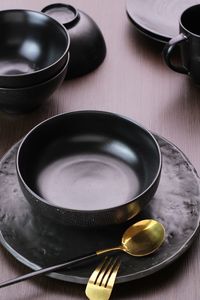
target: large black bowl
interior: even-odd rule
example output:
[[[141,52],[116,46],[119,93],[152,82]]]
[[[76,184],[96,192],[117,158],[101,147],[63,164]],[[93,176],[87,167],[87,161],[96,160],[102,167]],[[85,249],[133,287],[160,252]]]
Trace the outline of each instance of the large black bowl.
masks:
[[[81,111],[58,115],[43,122],[31,130],[22,141],[18,151],[16,163],[18,176],[23,193],[32,206],[40,213],[52,218],[56,221],[66,224],[84,226],[105,225],[125,222],[135,216],[150,200],[156,191],[159,181],[161,169],[161,154],[158,144],[151,133],[136,123],[113,113],[94,111]]]
[[[9,87],[11,88],[24,87],[40,83],[49,79],[57,74],[65,64],[67,60],[68,53],[70,42],[69,36],[65,28],[58,22],[52,18],[39,12],[28,10],[6,10],[4,11],[0,11],[0,67],[0,87]]]
[[[69,59],[69,53],[68,55],[68,60],[59,72],[51,78],[39,84],[35,84],[31,86],[23,88],[0,88],[0,110],[10,113],[24,113],[29,112],[35,109],[46,102],[46,101],[55,91],[61,84],[65,78],[67,71]]]

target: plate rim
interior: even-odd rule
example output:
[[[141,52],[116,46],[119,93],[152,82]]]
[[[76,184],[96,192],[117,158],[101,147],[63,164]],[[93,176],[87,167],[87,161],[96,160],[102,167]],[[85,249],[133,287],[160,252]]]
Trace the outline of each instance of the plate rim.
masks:
[[[130,3],[134,0],[127,0],[126,3],[126,12],[130,21],[132,22],[139,31],[148,37],[152,39],[162,43],[167,43],[171,38],[172,40],[173,36],[168,36],[160,33],[154,30],[151,30],[147,27],[142,25],[138,22],[137,21],[137,17],[135,20],[134,16],[133,18],[134,12],[133,15],[131,14]]]
[[[168,266],[179,258],[190,247],[197,235],[200,230],[200,212],[198,218],[198,222],[196,227],[192,234],[190,235],[186,241],[175,254],[169,257],[163,262],[161,262],[155,266],[149,268],[139,272],[132,274],[118,276],[116,279],[116,284],[119,284],[132,281],[146,277],[147,277],[163,269]],[[41,269],[38,265],[30,261],[20,254],[13,248],[10,246],[4,237],[0,228],[0,242],[3,247],[19,262],[28,267],[34,271]],[[45,276],[62,281],[67,282],[82,284],[86,284],[89,278],[73,275],[64,274],[55,272],[50,273],[45,275]],[[186,155],[172,142],[165,138],[160,135],[156,134],[152,132],[155,138],[159,138],[173,147],[180,153],[190,166],[191,170],[195,176],[197,180],[199,188],[200,190],[200,178],[195,168]],[[12,153],[15,149],[19,147],[21,140],[10,147],[0,160],[0,169],[7,158],[12,155]]]

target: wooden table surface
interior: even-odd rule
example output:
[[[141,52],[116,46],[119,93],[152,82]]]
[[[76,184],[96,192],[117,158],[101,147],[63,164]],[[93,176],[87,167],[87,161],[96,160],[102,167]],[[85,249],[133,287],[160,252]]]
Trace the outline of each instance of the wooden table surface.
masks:
[[[95,71],[81,78],[65,82],[54,94],[46,105],[30,114],[14,116],[0,113],[0,157],[4,154],[8,149],[35,125],[48,117],[64,112],[89,109],[104,110],[122,114],[134,119],[155,132],[165,137],[174,143],[187,155],[199,173],[200,171],[200,90],[187,78],[168,69],[164,63],[161,54],[163,46],[137,32],[126,16],[125,7],[125,0],[71,0],[70,4],[89,14],[97,23],[103,32],[107,46],[107,55],[103,64]],[[188,299],[192,300],[199,299],[200,267],[200,241],[197,239],[187,253],[169,267],[147,278],[116,286],[113,292],[112,299],[167,299]],[[86,286],[60,282],[46,277],[42,277],[0,290],[0,300],[43,300],[86,299],[84,291]],[[0,281],[20,275],[30,270],[17,261],[1,247],[0,252],[1,269],[0,274]],[[37,0],[33,1],[19,0],[0,0],[0,9],[21,8],[40,10],[45,6],[54,1],[48,0]]]

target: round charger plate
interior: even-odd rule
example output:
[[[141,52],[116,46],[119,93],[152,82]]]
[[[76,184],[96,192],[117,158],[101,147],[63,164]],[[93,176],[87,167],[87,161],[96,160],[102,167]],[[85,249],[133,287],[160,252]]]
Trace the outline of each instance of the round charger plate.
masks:
[[[22,194],[18,183],[15,166],[15,158],[19,143],[13,146],[2,159],[0,165],[0,239],[3,246],[18,260],[24,264],[35,270],[44,267],[50,266],[93,251],[117,245],[120,243],[123,232],[130,224],[144,218],[151,218],[159,220],[165,227],[166,231],[166,238],[164,243],[158,251],[152,255],[139,258],[121,253],[122,264],[116,282],[120,283],[144,277],[153,273],[165,267],[178,258],[181,254],[187,250],[196,236],[199,228],[200,208],[200,203],[199,178],[194,168],[182,152],[177,147],[160,137],[156,136],[161,148],[163,160],[163,165],[159,187],[153,199],[145,210],[133,220],[125,224],[103,228],[94,228],[64,227],[34,213]],[[64,271],[60,271],[49,274],[48,276],[65,281],[85,284],[97,264],[100,257],[96,259],[88,261],[80,265],[74,266]]]
[[[189,7],[200,3],[196,0],[160,0],[127,0],[127,13],[130,19],[139,31],[140,31],[151,38],[161,42],[166,42],[173,37],[179,34],[179,19],[183,11]]]

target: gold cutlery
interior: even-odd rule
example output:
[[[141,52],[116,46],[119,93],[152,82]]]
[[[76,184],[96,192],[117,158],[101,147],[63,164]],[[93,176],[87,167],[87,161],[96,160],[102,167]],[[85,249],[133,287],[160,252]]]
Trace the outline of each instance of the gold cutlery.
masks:
[[[115,258],[110,257],[110,258],[106,257],[100,265],[99,264],[90,277],[86,287],[85,293],[89,300],[107,300],[110,298],[117,274],[120,267],[120,262],[118,258],[113,259]]]
[[[0,288],[2,288],[25,280],[34,277],[54,271],[62,269],[67,267],[87,260],[88,259],[93,258],[97,256],[108,252],[117,251],[123,251],[130,255],[140,257],[148,255],[154,252],[161,246],[164,241],[165,237],[165,230],[162,224],[155,220],[147,219],[148,220],[143,220],[136,223],[130,226],[123,234],[121,243],[119,246],[102,250],[97,251],[63,263],[40,269],[7,281],[0,284]]]

